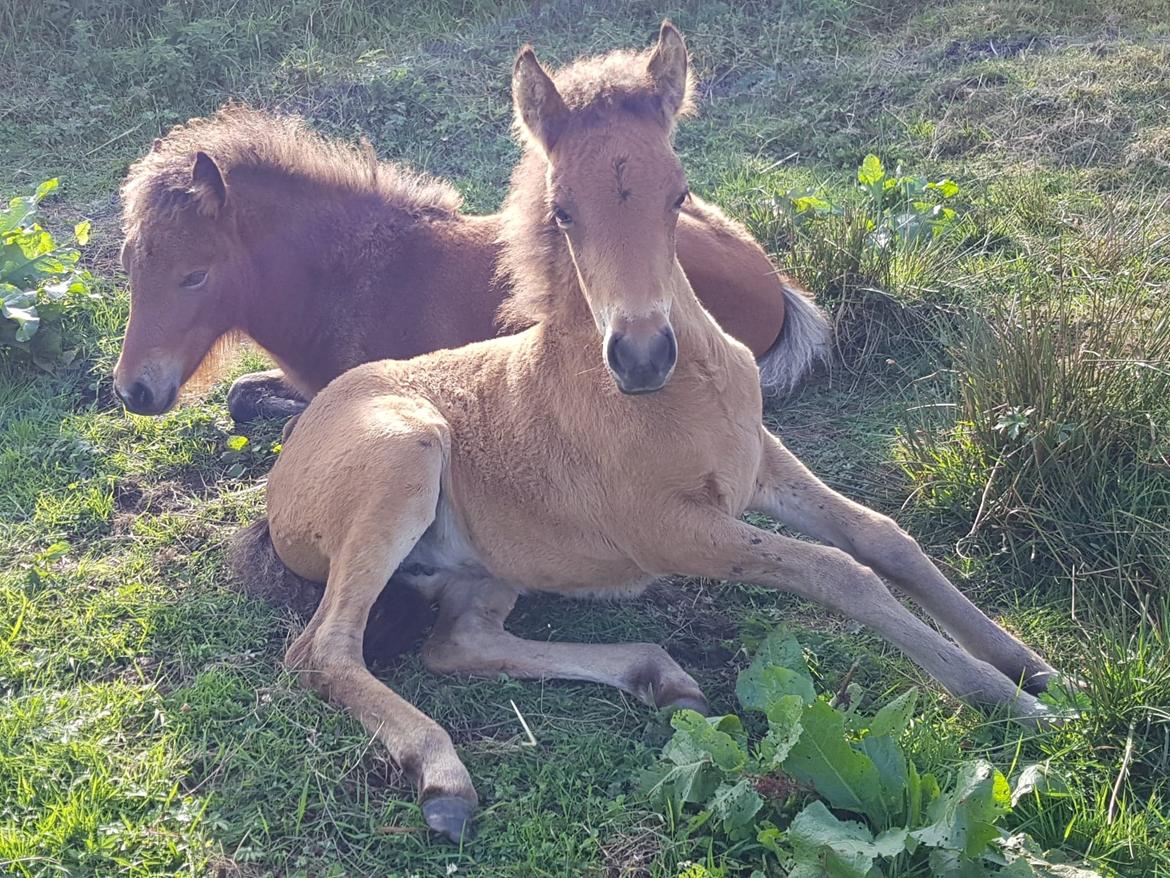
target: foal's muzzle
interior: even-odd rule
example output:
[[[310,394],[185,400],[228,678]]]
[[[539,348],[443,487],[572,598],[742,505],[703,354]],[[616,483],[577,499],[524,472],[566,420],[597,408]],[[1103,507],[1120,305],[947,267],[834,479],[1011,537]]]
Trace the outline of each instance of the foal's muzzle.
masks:
[[[670,377],[677,360],[677,345],[674,333],[670,324],[641,328],[633,324],[626,329],[611,329],[605,345],[605,360],[619,388],[625,394],[637,394],[653,392],[661,389]]]

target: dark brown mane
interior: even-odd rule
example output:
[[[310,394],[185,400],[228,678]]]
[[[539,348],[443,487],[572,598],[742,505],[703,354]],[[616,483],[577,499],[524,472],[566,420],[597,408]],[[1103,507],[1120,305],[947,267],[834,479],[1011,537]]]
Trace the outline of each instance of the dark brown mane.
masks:
[[[501,305],[497,320],[502,326],[518,329],[544,320],[553,315],[587,307],[577,286],[576,273],[559,231],[552,222],[545,178],[547,161],[541,147],[531,141],[518,119],[513,128],[524,146],[524,155],[513,173],[509,192],[503,208],[502,251],[498,273],[503,282],[512,286],[513,292]],[[641,51],[621,50],[578,60],[551,75],[572,119],[573,128],[596,126],[620,113],[659,120],[664,127],[672,128],[676,118],[666,111],[646,68],[653,49]],[[688,71],[687,87],[679,115],[693,113],[693,74]]]
[[[128,231],[154,209],[172,209],[188,203],[193,158],[198,150],[210,155],[229,179],[234,169],[258,169],[358,194],[372,194],[384,199],[409,215],[452,214],[460,210],[461,197],[449,184],[376,158],[368,144],[362,148],[330,141],[315,133],[298,117],[275,114],[242,106],[228,106],[211,117],[194,119],[171,130],[166,137],[156,141],[153,150],[133,164],[122,187],[124,229]]]

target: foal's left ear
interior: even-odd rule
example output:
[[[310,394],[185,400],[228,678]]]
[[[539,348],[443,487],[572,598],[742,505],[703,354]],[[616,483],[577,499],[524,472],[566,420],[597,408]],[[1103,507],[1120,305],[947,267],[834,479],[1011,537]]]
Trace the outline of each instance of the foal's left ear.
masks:
[[[539,63],[531,46],[527,44],[519,53],[514,64],[512,90],[518,126],[549,154],[562,134],[568,118],[568,110],[552,79]]]
[[[198,151],[192,167],[192,175],[190,191],[196,200],[198,210],[202,215],[212,217],[218,214],[223,208],[226,202],[226,184],[218,165],[206,152]]]
[[[668,20],[664,20],[661,26],[658,41],[648,61],[647,70],[656,87],[668,116],[673,117],[689,108],[689,81],[687,52],[682,33]]]

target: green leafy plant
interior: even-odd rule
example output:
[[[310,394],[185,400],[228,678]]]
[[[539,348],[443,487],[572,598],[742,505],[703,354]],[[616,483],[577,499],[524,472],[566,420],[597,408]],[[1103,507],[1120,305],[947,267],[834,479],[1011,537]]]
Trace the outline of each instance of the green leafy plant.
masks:
[[[31,196],[15,196],[0,213],[0,352],[7,351],[27,357],[42,368],[49,369],[72,362],[76,355],[76,350],[67,350],[60,327],[61,318],[79,298],[91,297],[91,274],[77,267],[80,254],[75,245],[85,245],[89,239],[90,222],[84,221],[75,226],[72,241],[67,244],[59,242],[37,222],[37,209],[41,201],[59,186],[55,178],[42,183]]]
[[[899,166],[891,176],[878,156],[868,153],[857,170],[857,189],[863,196],[859,203],[836,198],[814,187],[791,190],[773,199],[772,208],[791,222],[793,232],[802,236],[815,235],[822,230],[817,225],[836,218],[856,226],[858,233],[856,256],[866,249],[888,252],[918,246],[928,238],[942,236],[960,219],[953,203],[962,190],[956,182],[948,178],[932,181],[913,175],[903,174]]]
[[[801,878],[876,878],[888,875],[1034,876],[1044,874],[1044,861],[1018,839],[1012,846],[1001,821],[1021,799],[1058,789],[1061,781],[1041,764],[1022,768],[1014,784],[985,759],[962,762],[945,790],[933,773],[919,771],[900,743],[913,717],[918,693],[912,688],[868,714],[856,708],[863,694],[854,683],[839,700],[848,708],[817,695],[799,643],[782,629],[768,636],[749,667],[740,674],[735,692],[744,709],[765,716],[766,733],[750,736],[743,720],[735,715],[706,718],[692,711],[680,711],[671,719],[675,732],[663,749],[661,765],[648,777],[648,791],[684,835],[709,832],[709,845],[718,839],[741,860],[748,859],[759,877],[784,874]]]
[[[933,180],[897,169],[890,173],[877,155],[869,154],[864,157],[848,190],[821,185],[772,191],[744,206],[751,231],[770,248],[787,252],[793,273],[833,313],[838,357],[844,365],[856,367],[875,358],[935,344],[923,336],[924,310],[932,315],[947,299],[942,288],[949,267],[968,246],[973,224],[965,219],[961,186],[949,178]]]

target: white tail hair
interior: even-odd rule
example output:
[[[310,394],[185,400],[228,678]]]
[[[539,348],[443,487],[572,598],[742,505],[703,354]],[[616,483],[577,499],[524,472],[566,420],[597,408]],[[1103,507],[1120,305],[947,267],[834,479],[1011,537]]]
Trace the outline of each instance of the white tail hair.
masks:
[[[760,380],[765,399],[773,399],[788,393],[819,363],[827,359],[831,332],[828,317],[813,301],[810,295],[785,278],[780,278],[785,302],[785,314],[781,332],[772,346],[757,362],[760,373]]]

